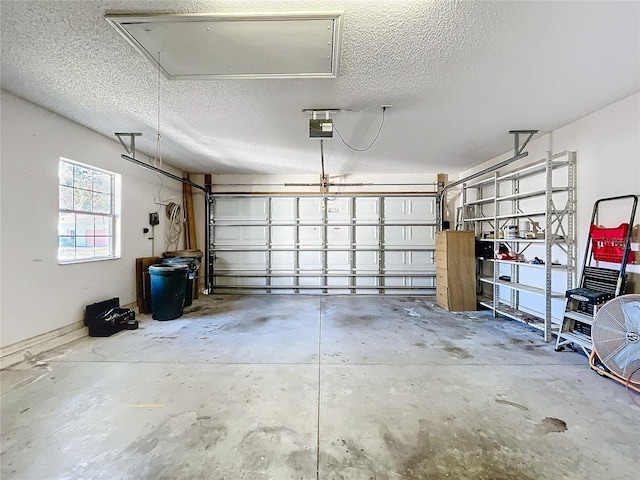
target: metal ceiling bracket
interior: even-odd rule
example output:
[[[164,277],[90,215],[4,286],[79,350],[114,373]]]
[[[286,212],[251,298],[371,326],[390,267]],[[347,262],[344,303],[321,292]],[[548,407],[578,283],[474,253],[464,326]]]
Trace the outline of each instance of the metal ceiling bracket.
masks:
[[[531,140],[532,136],[538,132],[538,130],[510,130],[509,133],[514,135],[514,156],[520,155],[529,141]],[[528,136],[521,146],[520,144],[520,134],[526,134]]]
[[[135,132],[128,133],[116,132],[115,134],[125,150],[128,154],[135,158],[135,137],[143,135],[141,133]],[[129,146],[126,145],[122,137],[126,137],[129,136]]]

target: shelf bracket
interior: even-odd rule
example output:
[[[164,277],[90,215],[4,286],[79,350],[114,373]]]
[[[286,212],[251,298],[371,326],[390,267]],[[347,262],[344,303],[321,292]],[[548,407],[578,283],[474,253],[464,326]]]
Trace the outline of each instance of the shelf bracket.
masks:
[[[113,134],[115,134],[125,150],[131,157],[135,158],[135,137],[143,135],[137,132],[125,133],[121,132],[117,132]],[[129,146],[126,145],[122,137],[126,137],[129,136]]]
[[[538,133],[538,130],[510,130],[509,133],[514,135],[514,155],[518,155],[521,154],[527,144],[531,139],[534,134]],[[529,136],[524,141],[520,146],[520,134],[527,135]]]

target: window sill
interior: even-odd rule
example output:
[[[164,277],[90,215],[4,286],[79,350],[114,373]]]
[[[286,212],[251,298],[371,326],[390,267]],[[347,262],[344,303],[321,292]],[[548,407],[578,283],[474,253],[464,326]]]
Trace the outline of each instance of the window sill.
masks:
[[[111,257],[105,257],[93,258],[83,259],[63,260],[65,261],[58,260],[58,264],[61,265],[80,264],[85,263],[89,263],[105,261],[114,260],[118,260],[122,257],[118,256],[113,256]]]

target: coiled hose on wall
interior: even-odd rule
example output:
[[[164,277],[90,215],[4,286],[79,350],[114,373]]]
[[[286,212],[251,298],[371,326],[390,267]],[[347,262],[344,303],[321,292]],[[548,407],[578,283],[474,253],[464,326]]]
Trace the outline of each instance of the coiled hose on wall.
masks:
[[[169,227],[166,239],[167,243],[166,250],[177,250],[182,231],[184,219],[183,215],[182,206],[171,201],[166,207],[166,214],[169,220]]]

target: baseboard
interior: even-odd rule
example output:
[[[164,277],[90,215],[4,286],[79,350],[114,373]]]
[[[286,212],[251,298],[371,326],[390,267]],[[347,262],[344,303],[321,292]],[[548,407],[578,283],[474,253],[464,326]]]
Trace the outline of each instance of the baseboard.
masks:
[[[88,331],[84,324],[84,319],[43,334],[5,346],[0,348],[0,370],[7,368],[30,358],[78,339],[88,336]],[[136,304],[134,302],[122,306],[136,310]]]
[[[0,369],[4,369],[21,362],[27,359],[88,335],[87,330],[84,325],[84,321],[78,321],[73,323],[46,333],[0,348]]]

